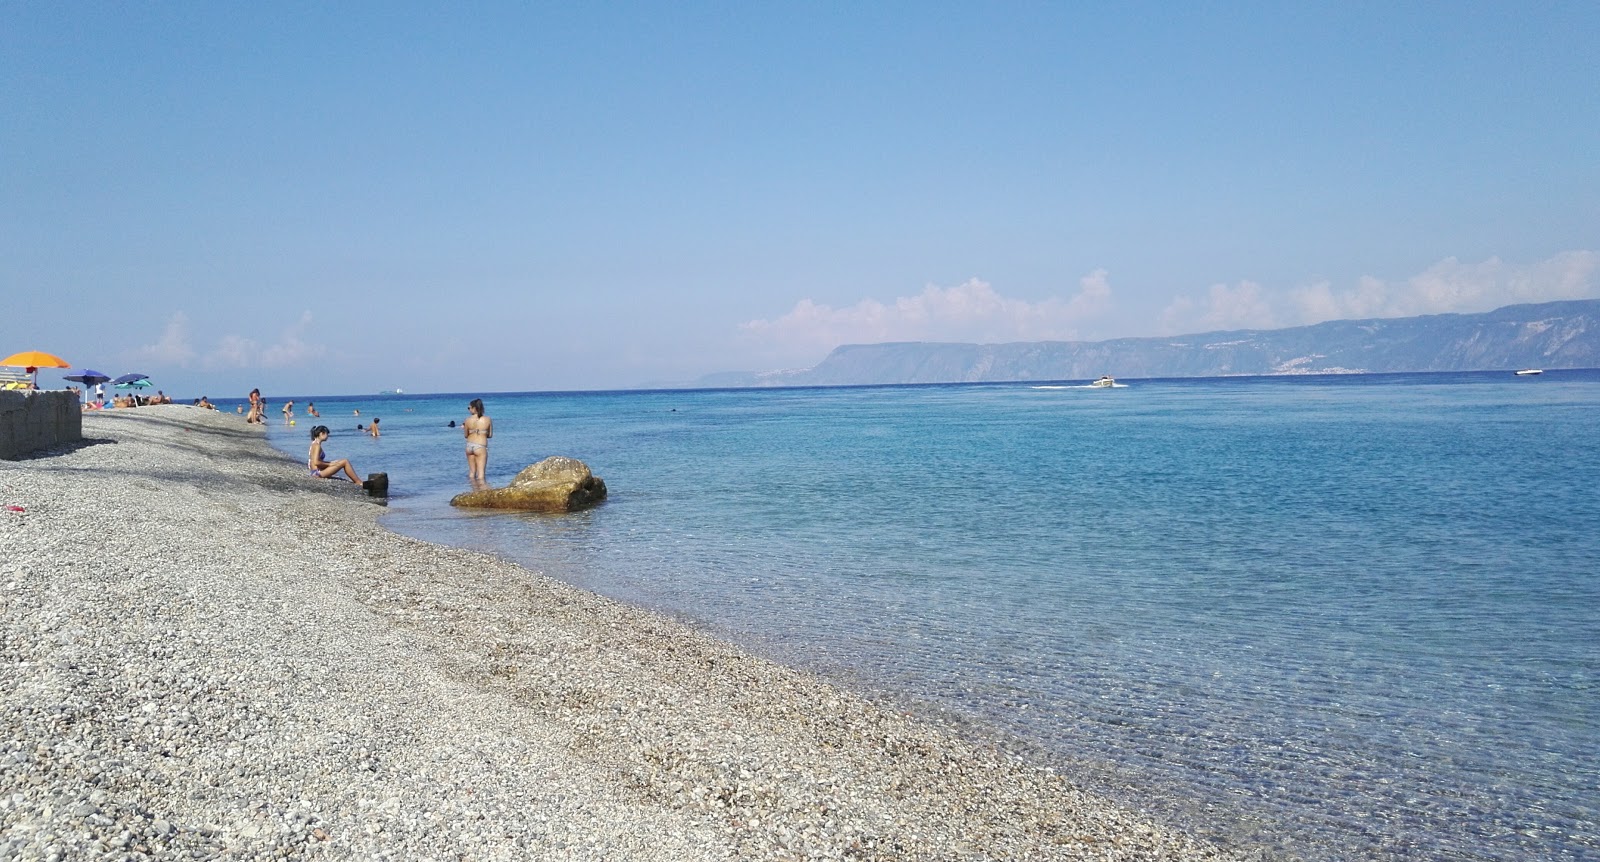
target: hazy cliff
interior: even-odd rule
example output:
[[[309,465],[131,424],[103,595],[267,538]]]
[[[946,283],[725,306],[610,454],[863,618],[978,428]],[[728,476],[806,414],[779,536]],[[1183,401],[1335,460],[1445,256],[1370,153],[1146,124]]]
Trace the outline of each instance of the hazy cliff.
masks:
[[[1492,369],[1600,367],[1600,299],[1596,299],[1509,306],[1491,312],[1332,322],[1274,330],[1242,330],[1160,338],[1131,338],[1097,342],[1032,342],[984,344],[906,342],[840,346],[812,369],[757,374],[725,373],[702,379],[696,385],[737,386],[828,385],[1084,379],[1105,374],[1131,378],[1305,373],[1448,371]]]

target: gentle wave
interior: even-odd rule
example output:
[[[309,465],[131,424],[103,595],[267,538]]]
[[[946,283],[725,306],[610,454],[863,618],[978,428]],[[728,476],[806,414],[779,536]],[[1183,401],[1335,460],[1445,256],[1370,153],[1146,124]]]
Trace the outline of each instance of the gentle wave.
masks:
[[[395,493],[386,524],[419,537],[492,551],[581,586],[686,617],[750,647],[869,688],[956,712],[1018,736],[1097,786],[1230,844],[1310,859],[1580,859],[1598,855],[1600,608],[1599,464],[1592,456],[1600,373],[1550,372],[1533,381],[1498,374],[1140,381],[1107,393],[1024,384],[830,389],[484,395],[497,430],[489,461],[494,482],[551,453],[582,458],[607,480],[612,495],[602,508],[564,518],[464,515],[445,504],[466,482],[458,428],[468,396],[313,399],[341,414],[382,415],[383,439],[362,438],[343,418],[332,445],[364,470],[387,470]],[[298,457],[301,431],[276,426],[271,439]]]

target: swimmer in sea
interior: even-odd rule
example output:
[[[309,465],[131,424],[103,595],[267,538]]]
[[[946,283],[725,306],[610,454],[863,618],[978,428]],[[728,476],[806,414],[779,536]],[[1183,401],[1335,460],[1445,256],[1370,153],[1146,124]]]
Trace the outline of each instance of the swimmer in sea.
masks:
[[[473,399],[469,404],[469,416],[462,425],[466,442],[466,456],[469,469],[469,480],[476,484],[486,482],[487,449],[488,441],[493,435],[492,420],[484,414],[484,406],[481,399]]]

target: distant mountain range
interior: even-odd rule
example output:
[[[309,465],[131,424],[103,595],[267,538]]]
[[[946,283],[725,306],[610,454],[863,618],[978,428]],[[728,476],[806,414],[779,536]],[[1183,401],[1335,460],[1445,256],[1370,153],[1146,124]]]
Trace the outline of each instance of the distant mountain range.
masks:
[[[1274,330],[1240,330],[1161,338],[1128,338],[1094,342],[1047,341],[994,344],[907,342],[839,346],[814,368],[764,373],[734,372],[708,375],[690,385],[701,387],[737,387],[1080,380],[1106,375],[1125,378],[1490,370],[1495,369],[1600,367],[1600,299],[1508,306],[1482,314],[1444,314],[1402,318],[1336,321]]]

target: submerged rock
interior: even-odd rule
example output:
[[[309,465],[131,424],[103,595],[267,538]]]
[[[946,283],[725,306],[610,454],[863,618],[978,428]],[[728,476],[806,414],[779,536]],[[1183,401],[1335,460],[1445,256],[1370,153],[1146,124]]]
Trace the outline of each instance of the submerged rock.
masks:
[[[505,488],[489,488],[462,493],[451,499],[451,505],[461,507],[507,509],[547,512],[570,512],[594,506],[606,497],[607,490],[604,481],[593,475],[588,466],[579,460],[554,455],[525,468]]]

